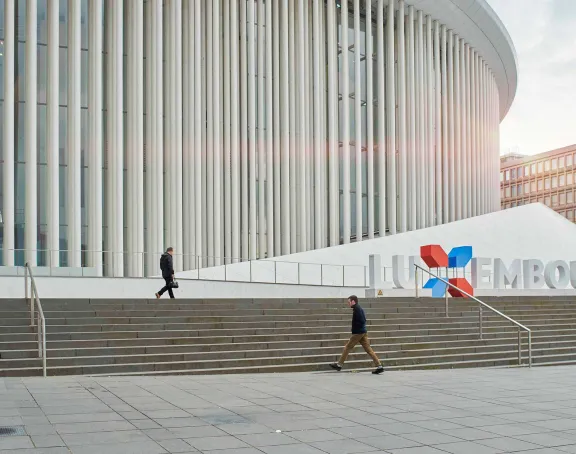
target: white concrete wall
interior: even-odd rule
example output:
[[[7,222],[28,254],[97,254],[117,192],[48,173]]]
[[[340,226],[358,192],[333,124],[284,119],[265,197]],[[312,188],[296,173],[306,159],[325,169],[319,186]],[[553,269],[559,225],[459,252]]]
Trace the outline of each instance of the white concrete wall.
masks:
[[[80,298],[155,299],[155,293],[164,285],[163,279],[146,278],[48,277],[36,277],[36,282],[40,298]],[[175,291],[175,297],[180,298],[313,298],[347,297],[352,294],[364,296],[365,289],[361,288],[326,287],[298,285],[282,285],[210,281],[180,280],[180,288]],[[20,298],[24,297],[25,286],[23,277],[0,277],[0,298]],[[163,298],[169,298],[167,292]]]

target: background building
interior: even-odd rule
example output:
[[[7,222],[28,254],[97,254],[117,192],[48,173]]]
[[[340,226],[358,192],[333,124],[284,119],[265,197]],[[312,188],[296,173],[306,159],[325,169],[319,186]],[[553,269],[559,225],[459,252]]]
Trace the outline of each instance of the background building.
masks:
[[[575,197],[574,193],[576,181],[576,144],[563,148],[531,156],[527,156],[509,161],[502,157],[502,161],[500,178],[501,184],[501,205],[504,209],[537,202],[545,204],[573,222],[575,218]]]
[[[177,250],[176,265],[179,270],[288,254],[422,228],[498,210],[499,122],[506,114],[516,93],[517,67],[513,45],[503,25],[484,0],[345,0],[256,0],[0,0],[0,61],[2,260],[3,265],[90,266],[109,276],[156,274],[159,254],[168,244]]]

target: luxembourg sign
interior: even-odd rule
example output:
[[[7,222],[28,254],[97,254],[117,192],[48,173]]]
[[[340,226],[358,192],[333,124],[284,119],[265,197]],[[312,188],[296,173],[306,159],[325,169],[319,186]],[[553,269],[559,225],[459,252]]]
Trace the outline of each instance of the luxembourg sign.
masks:
[[[546,263],[538,259],[515,259],[507,262],[500,258],[494,258],[474,257],[472,247],[468,246],[455,247],[447,253],[440,245],[421,246],[421,257],[413,256],[408,257],[408,263],[405,262],[406,257],[397,255],[392,257],[392,280],[395,287],[402,289],[415,289],[415,269],[414,264],[425,264],[430,270],[434,274],[472,295],[475,289],[537,289],[546,288],[555,289],[576,288],[576,261],[554,260]],[[452,296],[462,296],[454,289],[450,288],[440,280],[429,276],[425,273],[419,282],[424,282],[424,287],[432,290],[433,296],[440,297],[444,296],[447,290]]]

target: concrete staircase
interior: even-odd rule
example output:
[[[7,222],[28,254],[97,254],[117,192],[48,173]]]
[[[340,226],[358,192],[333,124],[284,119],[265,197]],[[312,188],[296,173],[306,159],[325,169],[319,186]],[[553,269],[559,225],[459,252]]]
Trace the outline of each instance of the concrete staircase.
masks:
[[[342,300],[164,300],[159,301],[101,300],[42,300],[47,322],[48,375],[185,374],[275,372],[327,370],[326,364],[336,360],[349,334],[351,311]],[[478,307],[469,301],[451,300],[450,319],[445,318],[443,300],[423,299],[365,300],[362,304],[368,314],[370,342],[388,369],[409,369],[508,366],[517,365],[517,330],[508,322],[484,310],[484,340],[478,339]],[[511,300],[487,299],[488,303],[532,329],[534,365],[576,363],[576,308],[572,297],[551,299],[527,298]],[[29,314],[24,300],[0,300],[0,376],[41,375],[41,362],[37,357],[37,340],[35,332],[29,325]],[[368,358],[359,345],[346,364],[347,370],[372,367]],[[524,359],[527,359],[527,339],[524,333]]]

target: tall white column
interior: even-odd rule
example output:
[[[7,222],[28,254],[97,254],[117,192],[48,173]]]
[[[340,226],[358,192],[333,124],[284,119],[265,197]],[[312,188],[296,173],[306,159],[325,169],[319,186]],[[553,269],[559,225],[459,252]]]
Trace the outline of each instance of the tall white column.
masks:
[[[53,267],[58,267],[60,263],[59,206],[59,189],[60,185],[59,178],[59,2],[55,0],[48,0],[47,5],[47,21],[48,29],[47,52],[47,70],[46,135],[47,170],[47,186],[46,190],[47,212],[47,265]],[[92,257],[93,253],[88,256]]]
[[[481,213],[481,183],[480,160],[480,143],[481,139],[480,132],[480,123],[481,119],[480,112],[480,105],[481,101],[480,90],[480,76],[479,72],[480,64],[480,58],[477,52],[475,53],[474,64],[474,76],[475,80],[474,87],[475,104],[474,129],[475,138],[474,145],[475,190],[476,208],[475,216],[482,214]]]
[[[396,23],[398,56],[397,61],[398,87],[397,86],[398,106],[398,143],[399,175],[400,180],[398,201],[399,207],[399,215],[398,228],[399,232],[406,232],[408,228],[408,214],[410,210],[408,203],[408,167],[407,126],[406,66],[406,58],[407,54],[405,40],[405,0],[400,0],[398,7],[398,18]]]
[[[127,148],[126,152],[127,162],[127,244],[127,267],[128,275],[136,277],[143,276],[142,252],[144,247],[143,234],[144,229],[143,210],[144,199],[143,192],[143,155],[144,151],[143,132],[143,123],[144,119],[143,102],[144,93],[143,80],[144,75],[143,70],[143,0],[133,0],[128,4],[128,8],[127,77],[130,82],[127,86]]]
[[[281,198],[282,202],[281,206],[282,216],[282,254],[289,254],[291,250],[291,224],[290,220],[291,212],[290,198],[291,200],[290,187],[290,137],[289,72],[289,0],[282,0],[280,32],[281,36],[280,48],[281,60],[280,95],[281,135]]]
[[[267,110],[266,127],[266,194],[261,194],[262,199],[266,204],[266,245],[267,257],[270,258],[275,255],[275,244],[274,239],[275,235],[274,222],[274,190],[275,186],[274,163],[274,132],[278,133],[278,129],[274,129],[274,113],[275,107]],[[268,106],[275,106],[273,81],[273,2],[266,2],[265,8],[266,58],[266,102]],[[277,33],[277,28],[274,29]]]
[[[14,266],[15,233],[14,178],[14,154],[15,150],[14,139],[15,85],[15,44],[16,40],[15,27],[15,12],[16,0],[5,0],[4,7],[4,93],[2,158],[4,162],[2,176],[3,205],[2,210],[3,232],[3,265],[8,266]]]
[[[107,99],[107,159],[108,165],[106,183],[107,235],[107,250],[110,252],[107,257],[107,276],[123,277],[124,273],[123,258],[124,243],[123,236],[123,197],[119,196],[123,191],[123,89],[123,4],[112,0],[108,0],[106,6],[108,43],[107,86],[109,87]]]
[[[443,223],[450,223],[450,210],[449,193],[453,192],[449,186],[449,169],[451,165],[451,161],[449,161],[449,123],[448,116],[450,99],[448,93],[447,59],[450,52],[448,48],[447,35],[447,29],[445,25],[441,26],[441,80],[442,102],[441,112],[442,116],[442,127],[441,131],[442,135],[442,193]]]
[[[228,264],[232,262],[232,223],[231,214],[232,210],[231,151],[231,118],[232,114],[231,109],[232,98],[231,87],[231,78],[236,76],[229,71],[231,66],[230,23],[230,10],[233,2],[223,2],[223,43],[222,47],[223,53],[223,79],[224,83],[223,90],[223,149],[224,171],[224,182],[223,210],[224,214],[223,223],[223,231],[224,241],[223,246],[224,264]]]
[[[72,267],[81,267],[81,262],[81,137],[81,87],[80,83],[81,69],[81,4],[75,0],[68,0],[68,96],[67,119],[67,190],[66,194],[67,216],[68,265]]]
[[[365,0],[366,23],[371,25],[366,27],[366,73],[367,123],[367,202],[368,239],[373,239],[375,236],[375,195],[374,172],[374,105],[373,72],[373,41],[374,39],[372,21],[372,0]]]
[[[386,166],[386,152],[385,148],[386,144],[386,97],[385,93],[386,85],[386,76],[384,30],[384,0],[378,0],[377,9],[377,18],[376,23],[377,31],[376,35],[377,41],[377,78],[378,114],[377,126],[378,130],[378,180],[379,202],[379,236],[383,238],[386,234],[387,221]]]
[[[221,124],[222,120],[221,115],[221,81],[220,48],[221,44],[220,27],[220,2],[215,1],[213,4],[213,11],[212,18],[213,22],[212,33],[213,72],[211,76],[214,78],[213,91],[213,138],[214,172],[214,247],[215,265],[221,265],[223,253],[222,242],[222,210],[221,206],[222,202],[222,147]],[[181,36],[177,36],[177,49],[181,49]],[[177,94],[181,83],[181,75],[177,80]],[[177,112],[181,112],[181,102],[177,102]],[[181,122],[177,137],[181,142]],[[180,75],[181,71],[177,68],[177,74]],[[181,146],[179,152],[181,156]]]
[[[456,216],[456,220],[462,220],[462,164],[463,160],[462,153],[462,137],[461,132],[462,124],[461,120],[462,104],[460,67],[461,69],[460,40],[457,34],[454,37],[454,63],[453,67],[454,89],[454,120],[453,125],[455,133],[454,157],[453,164],[455,171],[455,188],[459,188],[455,191]]]
[[[296,83],[296,64],[295,37],[296,33],[295,24],[296,10],[295,12],[296,1],[289,1],[288,15],[289,51],[289,107],[290,162],[289,166],[290,178],[290,236],[291,252],[298,252],[298,244],[297,242],[298,232],[297,189],[299,184],[296,166],[297,166],[297,152],[296,148],[298,144],[297,133],[297,116],[296,96],[297,92]]]
[[[410,230],[414,230],[418,228],[417,217],[417,185],[416,162],[417,157],[416,134],[416,80],[415,57],[415,25],[414,8],[411,4],[409,7],[407,34],[407,59],[408,63],[407,68],[407,109],[408,113],[407,117],[408,123],[408,167],[407,178],[409,183],[407,201],[408,199],[409,212],[408,221]]]
[[[230,34],[232,38],[230,43],[231,47],[231,92],[232,96],[231,103],[231,170],[232,204],[231,208],[232,212],[232,220],[231,224],[232,232],[232,244],[231,253],[234,263],[241,257],[240,246],[240,146],[239,124],[238,117],[239,110],[238,99],[240,98],[239,85],[238,44],[238,6],[237,2],[230,2]],[[201,123],[200,113],[199,111],[197,121]],[[201,56],[199,55],[196,61],[200,61]],[[198,96],[202,95],[199,90]],[[198,28],[200,27],[200,23],[198,23]],[[194,0],[198,2],[201,0]]]
[[[476,62],[477,60],[476,51],[471,50],[470,69],[470,95],[471,99],[470,108],[470,124],[471,144],[470,148],[471,164],[471,216],[477,216],[477,175],[476,171],[477,167],[477,163],[476,126],[477,126],[476,111],[477,102],[476,95],[476,87],[477,83],[476,74]]]
[[[350,243],[351,228],[350,178],[350,123],[349,96],[350,92],[349,83],[349,60],[348,56],[349,50],[349,42],[348,38],[349,28],[349,19],[348,2],[345,1],[341,3],[341,24],[340,28],[341,34],[340,38],[341,48],[341,68],[344,68],[340,79],[341,83],[341,88],[340,92],[342,100],[341,117],[342,159],[342,164],[343,182],[342,186],[343,198],[343,211],[342,215],[343,221],[343,244]]]
[[[318,221],[322,222],[322,211],[320,208],[322,204],[322,180],[321,157],[323,143],[321,138],[322,124],[321,83],[321,71],[325,70],[320,65],[321,47],[320,38],[321,34],[320,21],[321,7],[320,0],[314,0],[313,5],[313,43],[314,47],[313,52],[313,76],[314,80],[313,101],[313,136],[314,140],[313,144],[314,156],[314,204],[316,212],[315,217],[316,223],[314,231],[314,244],[315,248],[321,247],[322,239],[322,231],[321,226]]]
[[[387,199],[388,221],[390,234],[397,234],[397,208],[396,149],[396,111],[395,60],[394,49],[395,45],[394,30],[395,6],[394,0],[388,0],[386,28],[386,131],[387,129],[386,138],[387,173]]]
[[[417,102],[418,108],[416,109],[417,131],[417,158],[416,162],[418,183],[417,185],[418,189],[418,227],[422,228],[426,227],[427,214],[427,206],[426,199],[427,195],[426,174],[427,155],[426,144],[427,140],[426,133],[426,107],[425,102],[426,100],[424,82],[425,84],[425,73],[424,68],[425,64],[424,53],[424,18],[423,13],[420,9],[417,16],[416,35],[416,64],[417,80],[416,84]]]
[[[468,204],[467,189],[468,181],[467,166],[468,161],[467,138],[467,119],[466,114],[468,105],[466,93],[467,80],[466,69],[466,46],[465,42],[462,38],[460,41],[460,102],[459,106],[460,118],[460,148],[461,158],[458,165],[461,173],[461,185],[458,186],[461,194],[462,205],[461,218],[466,218],[468,211]]]
[[[455,112],[454,73],[454,36],[451,29],[448,34],[447,57],[448,96],[448,122],[448,162],[449,180],[448,184],[450,189],[449,192],[449,202],[450,210],[449,223],[456,220],[456,191],[451,188],[456,188],[455,165],[454,166],[456,156],[455,149]]]
[[[207,71],[205,96],[206,114],[206,168],[205,172],[206,188],[206,210],[207,242],[207,256],[206,265],[210,267],[214,265],[214,251],[215,241],[214,222],[215,218],[214,195],[214,161],[215,157],[214,146],[214,111],[215,107],[213,94],[214,86],[218,81],[213,77],[209,77],[214,71],[213,30],[213,14],[214,2],[205,2],[206,19],[204,27],[205,33],[205,55]]]
[[[472,173],[473,169],[472,164],[473,155],[472,144],[472,133],[471,112],[472,108],[471,85],[471,48],[467,44],[466,49],[466,129],[466,150],[467,154],[466,167],[467,182],[466,186],[467,206],[467,217],[473,217],[472,182],[473,184]]]
[[[240,2],[240,41],[241,45],[240,50],[240,82],[241,86],[240,91],[240,104],[241,156],[240,162],[241,168],[241,256],[243,260],[249,259],[249,211],[248,178],[248,63],[247,34],[248,30],[247,23],[247,6],[246,2]],[[289,67],[286,66],[286,72]],[[289,221],[288,217],[285,221]]]
[[[163,175],[163,151],[164,147],[163,130],[163,77],[162,62],[163,58],[162,35],[162,0],[150,0],[147,4],[147,19],[149,31],[146,35],[147,55],[146,65],[147,81],[146,149],[147,153],[145,195],[147,207],[145,223],[147,229],[146,242],[146,266],[148,275],[157,275],[159,270],[159,258],[164,249],[164,220]]]
[[[88,55],[89,59],[88,76],[88,119],[89,123],[88,138],[88,185],[89,191],[87,195],[88,215],[88,252],[88,265],[96,268],[98,275],[102,275],[102,251],[103,247],[102,222],[103,211],[102,188],[102,138],[103,134],[102,121],[103,109],[102,88],[102,74],[103,26],[102,22],[103,14],[103,0],[89,0],[89,48]]]
[[[26,93],[25,116],[25,176],[26,180],[25,191],[25,216],[24,235],[25,261],[35,267],[37,263],[37,0],[27,0],[26,5]]]
[[[439,225],[443,223],[443,180],[442,167],[443,163],[442,130],[442,103],[441,80],[442,76],[441,67],[441,56],[440,25],[438,21],[434,21],[434,85],[434,120],[435,128],[434,132],[435,160],[435,214],[436,212],[435,224]]]
[[[257,18],[256,35],[258,39],[257,46],[257,92],[258,106],[257,110],[258,138],[257,154],[258,178],[257,205],[258,211],[258,258],[264,258],[265,256],[267,243],[266,238],[267,234],[266,229],[266,207],[265,198],[266,192],[267,174],[266,161],[267,143],[266,118],[272,112],[268,111],[265,115],[266,95],[266,89],[265,64],[266,50],[265,35],[268,27],[264,26],[265,16],[265,6],[264,2],[257,2]]]
[[[425,70],[426,104],[427,108],[426,115],[427,116],[426,129],[427,135],[426,140],[427,148],[426,152],[427,170],[427,193],[426,197],[427,203],[427,225],[430,226],[436,225],[435,195],[437,191],[437,184],[435,178],[435,156],[436,152],[435,139],[435,111],[436,113],[434,90],[435,79],[433,65],[432,17],[428,15],[426,18],[426,49]]]
[[[256,184],[257,178],[256,167],[256,100],[257,96],[256,85],[256,54],[255,47],[256,41],[255,6],[254,2],[248,2],[247,18],[248,26],[248,135],[249,184],[249,231],[250,235],[249,248],[249,258],[252,260],[257,259],[257,209]]]
[[[363,227],[362,222],[363,218],[362,207],[363,209],[362,196],[362,142],[363,136],[362,109],[362,95],[361,67],[362,63],[360,39],[361,39],[361,19],[360,0],[354,0],[354,79],[355,83],[354,90],[354,123],[355,129],[354,133],[355,139],[355,202],[356,208],[355,212],[356,222],[356,241],[362,241]]]
[[[328,83],[328,120],[329,172],[329,216],[330,220],[329,225],[330,246],[338,245],[340,236],[339,229],[339,161],[338,134],[338,112],[339,104],[338,100],[337,55],[337,28],[336,7],[334,2],[327,2],[327,37],[328,47],[327,51],[328,69],[327,73]]]
[[[183,100],[183,140],[182,157],[183,179],[183,239],[184,269],[188,270],[197,268],[196,248],[195,237],[196,237],[195,226],[196,207],[195,202],[195,113],[194,90],[196,76],[201,74],[195,64],[194,58],[195,44],[195,34],[194,1],[187,1],[182,4],[183,30],[183,47],[182,60],[183,82],[182,92]]]
[[[278,255],[282,254],[282,229],[281,176],[282,154],[282,137],[281,120],[280,97],[280,61],[281,63],[280,50],[281,33],[280,22],[280,11],[282,7],[281,1],[270,2],[273,10],[273,26],[272,24],[273,48],[272,52],[273,60],[271,63],[273,68],[273,74],[272,78],[273,84],[273,104],[274,159],[273,175],[274,183],[273,201],[274,205],[274,224],[273,228],[274,234],[274,255]]]

